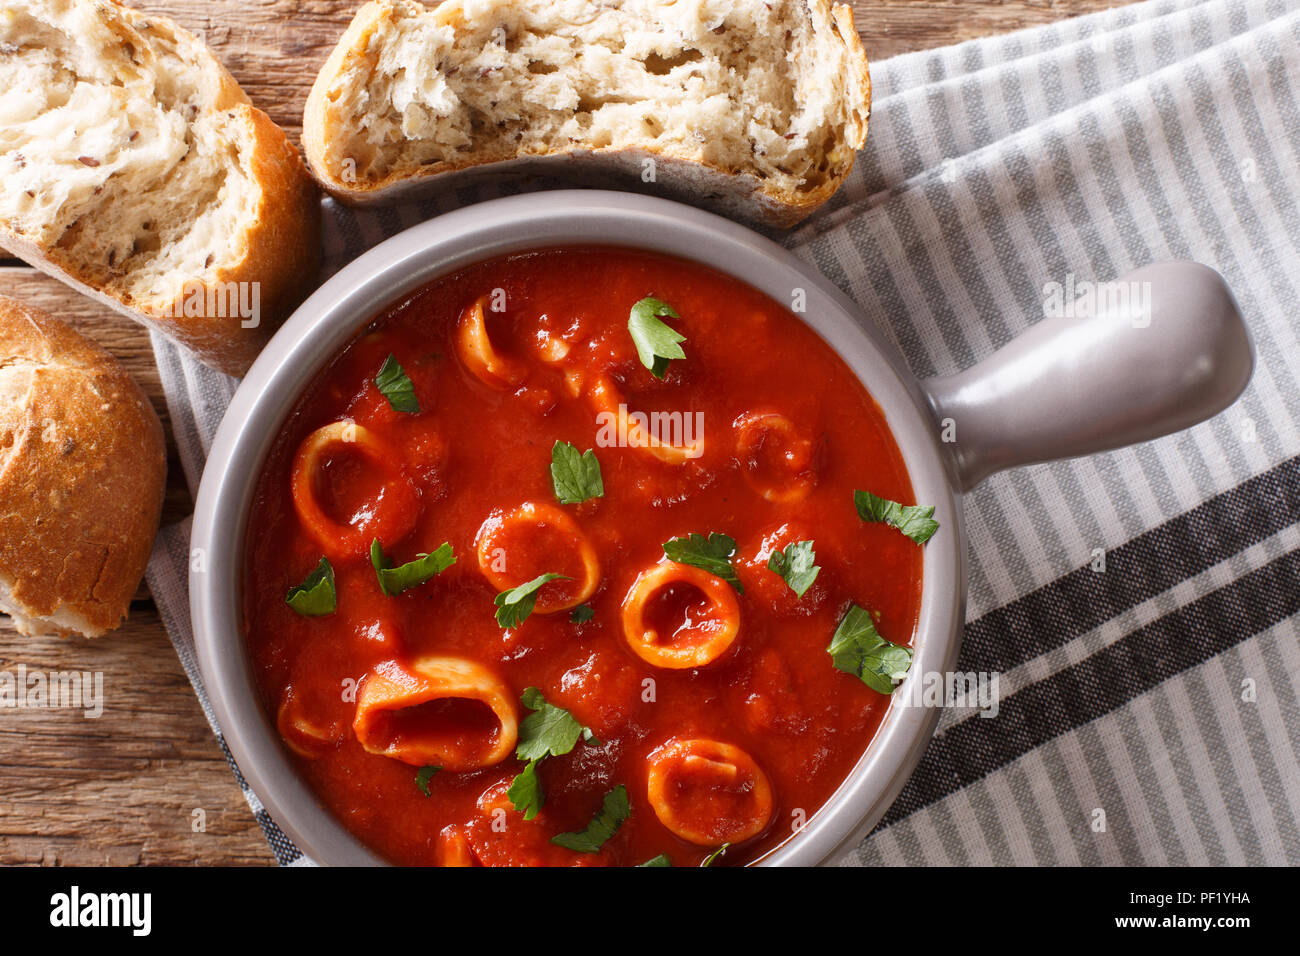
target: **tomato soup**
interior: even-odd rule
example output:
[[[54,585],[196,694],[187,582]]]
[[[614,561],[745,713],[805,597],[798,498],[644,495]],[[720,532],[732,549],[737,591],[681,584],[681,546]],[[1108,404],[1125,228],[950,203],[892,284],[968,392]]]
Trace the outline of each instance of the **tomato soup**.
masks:
[[[318,798],[363,842],[393,863],[456,865],[735,865],[753,861],[796,834],[850,774],[887,711],[892,684],[907,668],[920,605],[923,542],[934,530],[928,511],[914,507],[908,473],[878,406],[841,358],[789,309],[738,281],[696,264],[656,254],[604,247],[552,249],[486,261],[442,278],[383,312],[313,381],[285,423],[261,474],[250,516],[243,581],[245,635],[267,712]]]

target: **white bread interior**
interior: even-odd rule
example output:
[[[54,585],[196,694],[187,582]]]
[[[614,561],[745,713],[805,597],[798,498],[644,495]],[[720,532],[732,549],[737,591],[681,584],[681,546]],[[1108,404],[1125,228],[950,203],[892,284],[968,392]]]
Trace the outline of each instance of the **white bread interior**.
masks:
[[[670,171],[691,178],[688,163],[708,172],[694,186],[745,194],[760,207],[751,219],[797,221],[826,199],[842,181],[865,137],[871,96],[867,64],[848,8],[815,0],[449,0],[431,9],[409,0],[374,0],[363,7],[318,76],[304,115],[304,142],[309,165],[324,187],[347,201],[376,201],[410,195],[410,181],[428,182],[451,172],[532,157],[553,157],[576,153],[662,157],[670,161]]]
[[[13,594],[14,581],[8,577],[0,576],[0,614],[8,615],[12,626],[18,633],[27,636],[41,636],[48,635],[63,636],[78,635],[90,638],[103,636],[108,629],[91,620],[87,615],[66,607],[59,607],[46,617],[26,614],[23,605]]]
[[[254,109],[238,86],[198,38],[164,18],[148,16],[106,0],[6,0],[0,11],[0,224],[0,245],[136,318],[143,319],[199,351],[206,360],[229,371],[240,372],[271,330],[246,330],[237,322],[177,321],[175,303],[193,288],[235,281],[259,281],[261,302],[271,325],[303,278],[277,276],[288,260],[296,270],[315,260],[318,241],[309,188],[295,151],[265,115]],[[265,237],[264,208],[276,202],[303,219],[296,228],[281,229],[278,250]]]

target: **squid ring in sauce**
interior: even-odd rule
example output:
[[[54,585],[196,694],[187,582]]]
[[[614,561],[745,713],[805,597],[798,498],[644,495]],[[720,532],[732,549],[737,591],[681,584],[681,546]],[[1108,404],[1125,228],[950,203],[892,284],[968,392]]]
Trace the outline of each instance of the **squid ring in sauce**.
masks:
[[[463,824],[451,824],[440,831],[435,849],[434,862],[441,867],[472,867],[480,864],[473,850],[467,826]]]
[[[456,330],[456,342],[457,352],[464,366],[473,376],[486,385],[498,391],[508,391],[521,383],[527,372],[521,364],[500,354],[492,343],[487,327],[483,298],[479,298],[463,311]]]
[[[766,828],[772,815],[773,797],[769,778],[748,753],[736,746],[710,739],[673,739],[650,754],[647,787],[648,800],[660,822],[679,837],[700,846],[718,846],[724,843],[739,843],[757,836]]]
[[[525,502],[509,513],[494,513],[482,524],[476,537],[476,555],[480,569],[489,582],[500,592],[510,589],[548,572],[564,574],[567,579],[548,582],[538,593],[534,612],[548,614],[576,607],[591,597],[598,587],[601,576],[600,560],[591,542],[570,516],[555,506],[544,502]]]
[[[298,447],[292,466],[291,491],[295,509],[304,526],[330,558],[340,559],[367,554],[374,536],[389,544],[403,537],[412,529],[418,515],[418,493],[397,468],[398,451],[368,428],[350,421],[335,421],[311,432]],[[358,520],[345,524],[330,516],[320,502],[319,493],[329,456],[339,452],[357,454],[385,477],[379,491],[357,514]]]
[[[305,713],[300,701],[290,688],[276,713],[276,726],[285,744],[298,755],[308,759],[315,759],[336,745],[338,738],[333,727],[321,723]]]
[[[814,443],[801,435],[794,423],[787,416],[774,412],[741,415],[735,424],[737,433],[736,448],[742,472],[750,486],[766,500],[777,503],[791,503],[804,500],[817,484],[818,474]]]
[[[362,681],[357,697],[353,731],[366,752],[387,756],[415,766],[435,765],[449,771],[477,770],[506,760],[516,746],[518,726],[512,692],[483,665],[463,658],[429,656],[416,660],[408,667],[391,660],[382,664]]]
[[[640,574],[625,599],[622,611],[623,632],[630,647],[642,660],[655,666],[671,669],[687,669],[701,667],[717,659],[730,648],[739,632],[740,618],[739,604],[730,583],[699,568],[671,561],[652,566]]]
[[[700,458],[704,454],[705,444],[703,435],[698,435],[689,444],[673,444],[663,441],[656,428],[646,429],[630,415],[625,400],[614,384],[605,375],[597,378],[588,393],[588,398],[598,414],[611,416],[611,422],[618,436],[625,436],[628,447],[642,449],[661,461],[671,464],[681,464],[687,461]]]

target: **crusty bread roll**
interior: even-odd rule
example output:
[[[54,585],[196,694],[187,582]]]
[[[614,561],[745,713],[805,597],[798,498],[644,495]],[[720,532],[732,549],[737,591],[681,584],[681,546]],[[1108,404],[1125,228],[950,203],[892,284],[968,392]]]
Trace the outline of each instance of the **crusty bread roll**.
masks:
[[[242,374],[275,328],[315,281],[319,256],[319,195],[287,136],[250,103],[233,79],[197,38],[165,18],[143,14],[109,0],[5,0],[0,11],[0,246],[113,308],[162,331],[223,372]]]
[[[800,221],[831,196],[845,178],[866,135],[870,101],[869,70],[849,8],[821,0],[447,0],[432,10],[409,0],[374,0],[361,8],[319,74],[305,107],[303,141],[310,168],[324,187],[345,202],[389,202],[460,185],[472,178],[535,172],[641,187],[651,169],[658,191],[761,223],[785,227]]]
[[[97,636],[120,625],[141,579],[158,526],[165,485],[166,461],[163,433],[157,415],[134,380],[101,348],[46,314],[0,296],[0,611],[10,614],[17,629],[24,634],[52,633]]]

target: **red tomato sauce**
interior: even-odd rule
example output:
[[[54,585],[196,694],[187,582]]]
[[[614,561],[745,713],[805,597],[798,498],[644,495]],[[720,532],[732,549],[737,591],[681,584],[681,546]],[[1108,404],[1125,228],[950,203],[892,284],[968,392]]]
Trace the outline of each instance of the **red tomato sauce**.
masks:
[[[873,398],[834,351],[784,307],[737,280],[683,260],[616,248],[562,248],[484,262],[444,278],[384,311],[314,380],[290,415],[261,473],[245,542],[244,627],[263,701],[320,800],[362,841],[394,864],[635,865],[665,853],[674,866],[698,865],[713,850],[669,831],[647,800],[648,760],[673,740],[700,737],[742,749],[770,780],[772,813],[760,833],[729,849],[715,866],[751,862],[792,836],[844,781],[871,741],[889,700],[834,666],[825,648],[850,603],[873,611],[882,637],[910,646],[920,606],[922,550],[894,529],[860,521],[852,503],[855,488],[907,504],[915,500],[900,453]],[[525,764],[511,756],[487,768],[434,774],[422,793],[413,764],[364,750],[353,731],[357,688],[385,662],[405,662],[428,655],[451,655],[484,664],[508,689],[520,722],[529,714],[518,696],[533,686],[597,736],[539,764],[545,807],[527,822],[504,793]],[[676,670],[653,666],[631,651],[622,626],[622,606],[639,574],[664,560],[663,542],[692,533],[725,532],[737,541],[739,632],[722,656],[703,667]],[[324,513],[367,543],[376,535],[394,566],[450,542],[457,563],[430,580],[395,597],[383,594],[366,553],[332,557],[338,609],[325,617],[301,617],[285,601],[326,553],[298,516],[291,491],[294,454],[309,432],[340,420],[352,422],[382,440],[383,457],[335,449],[310,483]],[[593,545],[601,567],[589,622],[572,623],[569,610],[542,613],[577,587],[584,570],[562,535],[540,536],[533,547],[504,540],[518,583],[549,571],[572,577],[543,586],[536,610],[517,629],[503,630],[494,616],[496,588],[480,568],[474,546],[484,520],[527,502],[559,508]],[[701,413],[704,454],[682,462],[663,462],[643,448],[601,446],[595,410],[583,393],[595,376],[606,376],[631,410]],[[478,701],[452,699],[387,714],[371,728],[378,738],[417,734],[434,725],[443,737],[481,737],[496,725],[491,709]],[[627,324],[631,306],[648,295],[669,303],[680,316],[663,320],[685,336],[685,359],[672,361],[662,382],[640,362]],[[503,388],[473,374],[458,354],[455,330],[467,305],[495,291],[505,311],[485,313],[489,337],[513,380]],[[577,505],[558,505],[549,468],[556,440],[596,451],[605,495]],[[666,634],[721,627],[703,590],[680,583],[648,602],[643,616]],[[552,835],[584,830],[612,788],[625,785],[631,812],[596,854],[551,844]],[[766,563],[771,548],[812,539],[821,573],[801,600]],[[391,353],[414,385],[420,413],[395,412],[373,381]],[[746,813],[750,780],[698,804],[702,813]],[[791,428],[753,430],[744,423],[777,412]]]

